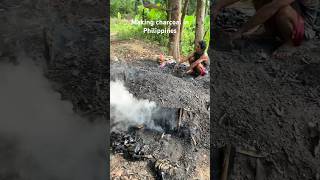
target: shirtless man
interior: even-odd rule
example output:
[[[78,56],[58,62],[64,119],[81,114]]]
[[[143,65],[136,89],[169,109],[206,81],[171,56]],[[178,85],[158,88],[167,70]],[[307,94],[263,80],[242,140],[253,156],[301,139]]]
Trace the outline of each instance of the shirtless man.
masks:
[[[289,56],[293,46],[299,46],[303,40],[307,40],[312,39],[315,35],[313,28],[317,15],[317,11],[319,6],[319,0],[253,0],[253,2],[256,12],[254,16],[236,32],[231,35],[232,40],[240,38],[247,32],[256,28],[263,23],[266,33],[268,33],[277,36],[282,40],[283,44],[279,49],[274,52],[274,57],[279,58],[283,58]],[[218,14],[221,9],[237,2],[241,0],[219,0],[215,5],[213,9],[213,14],[214,22]]]
[[[207,47],[206,42],[204,41],[198,41],[195,47],[195,52],[191,53],[188,57],[180,61],[180,64],[184,62],[188,61],[190,65],[186,73],[197,77],[198,76],[204,76],[207,74],[207,70],[206,69],[209,64],[209,58],[205,51]]]

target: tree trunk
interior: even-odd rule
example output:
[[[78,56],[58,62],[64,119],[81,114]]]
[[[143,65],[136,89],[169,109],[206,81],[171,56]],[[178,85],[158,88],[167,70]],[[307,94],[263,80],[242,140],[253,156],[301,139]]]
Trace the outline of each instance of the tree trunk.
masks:
[[[142,14],[142,20],[145,21],[145,16],[144,9],[143,7]]]
[[[178,24],[176,25],[171,25],[171,30],[175,30],[176,33],[170,33],[169,36],[169,55],[173,56],[174,59],[179,61],[180,59],[180,52],[179,43],[180,25]],[[170,0],[170,7],[171,13],[170,11],[171,17],[170,21],[180,21],[181,9],[180,0]]]
[[[167,17],[167,21],[168,21],[171,19],[170,14],[171,16],[170,10],[169,10],[171,6],[170,3],[171,0],[166,0],[166,9]]]
[[[209,16],[210,7],[210,3],[209,5],[210,1],[209,0],[205,0],[206,4],[205,5],[205,18],[208,14]]]
[[[138,13],[138,5],[140,1],[141,0],[135,0],[135,8],[134,6],[135,15],[139,14]]]
[[[182,36],[184,23],[184,18],[186,14],[186,12],[188,8],[189,0],[185,0],[182,12],[181,21],[180,19],[181,24],[180,28],[179,41],[179,45],[181,49],[181,47]]]
[[[197,0],[197,4],[196,19],[196,24],[195,41],[195,46],[199,41],[203,40],[204,32],[204,25],[205,9],[205,0]]]

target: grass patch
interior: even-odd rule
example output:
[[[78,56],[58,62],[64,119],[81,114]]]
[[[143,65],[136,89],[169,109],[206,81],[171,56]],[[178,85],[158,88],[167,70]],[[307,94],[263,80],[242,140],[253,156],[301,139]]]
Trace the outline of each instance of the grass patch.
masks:
[[[144,26],[140,25],[132,25],[130,21],[125,19],[121,19],[121,16],[117,18],[111,18],[110,25],[110,33],[115,34],[118,40],[125,40],[136,39],[143,40],[147,42],[156,43],[160,46],[161,51],[167,54],[168,50],[167,47],[169,40],[168,34],[152,34],[144,33],[143,30]],[[182,33],[181,49],[181,53],[184,57],[194,51],[195,26],[195,16],[185,16],[183,35]],[[207,32],[204,39],[206,40],[207,44],[209,44],[210,36],[210,21],[209,17],[206,17],[205,22],[205,31]]]

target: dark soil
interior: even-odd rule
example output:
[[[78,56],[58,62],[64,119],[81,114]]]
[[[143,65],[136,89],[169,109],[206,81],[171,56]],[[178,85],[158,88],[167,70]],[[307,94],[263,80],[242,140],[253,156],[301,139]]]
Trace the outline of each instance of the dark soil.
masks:
[[[233,145],[237,150],[234,157],[233,167],[230,173],[230,179],[244,180],[249,179],[257,179],[257,174],[264,179],[276,180],[293,179],[319,179],[320,165],[319,149],[316,148],[319,143],[319,138],[315,138],[319,132],[319,127],[309,125],[320,123],[320,83],[319,79],[320,65],[320,40],[314,39],[297,48],[293,56],[284,60],[273,59],[270,53],[278,47],[273,43],[265,41],[239,40],[244,45],[236,47],[231,51],[220,51],[213,49],[209,50],[209,56],[213,59],[211,75],[211,150],[217,150],[228,144]],[[244,152],[255,152],[253,156],[247,155],[238,149],[246,150]],[[317,150],[317,156],[313,152]],[[214,158],[213,152],[210,158]],[[235,24],[236,29],[239,24]],[[242,15],[237,17],[246,17]],[[262,155],[257,157],[254,155]]]
[[[106,16],[105,9],[107,8],[103,1],[97,1],[91,0],[78,2],[72,1],[68,2],[56,0],[48,2],[32,1],[28,2],[8,1],[2,1],[0,5],[4,7],[0,17],[7,26],[2,26],[0,30],[1,34],[1,38],[0,45],[1,49],[0,54],[3,61],[15,61],[17,52],[26,51],[30,56],[34,57],[35,61],[45,69],[48,78],[57,83],[56,89],[61,92],[63,99],[71,100],[77,112],[84,112],[96,115],[106,114],[107,109],[105,101],[109,98],[107,94],[97,95],[99,89],[107,87],[109,82],[107,80],[109,71],[107,57],[107,39],[105,22]]]
[[[34,0],[24,1],[14,1],[4,0],[0,2],[0,19],[1,23],[0,32],[0,57],[1,65],[12,63],[16,65],[23,64],[20,57],[22,52],[26,58],[33,60],[36,65],[42,69],[45,75],[52,85],[54,90],[60,92],[61,100],[65,100],[72,103],[75,112],[89,120],[100,119],[105,122],[108,117],[109,82],[108,77],[109,70],[107,58],[107,29],[105,24],[107,8],[104,1],[89,0],[83,1],[64,1],[60,0],[46,1],[38,1]],[[41,167],[36,167],[32,164],[35,157],[27,157],[27,159],[23,159],[26,152],[20,152],[19,142],[2,134],[0,140],[0,179],[32,179],[35,175],[40,179],[63,179],[58,172],[58,166],[54,169],[56,173],[53,177],[38,175],[43,173]],[[89,175],[93,179],[101,179],[101,173],[99,177],[98,173]],[[105,153],[100,147],[101,161],[104,161]],[[79,153],[81,154],[81,148],[78,152],[69,152],[73,155]],[[91,147],[90,153],[93,153],[94,149],[99,147]],[[67,176],[75,178],[70,171]],[[99,141],[101,136],[90,141]],[[36,169],[38,174],[33,174]],[[85,176],[76,179],[87,178]],[[91,154],[92,158],[96,154]],[[50,159],[55,157],[45,157]],[[104,141],[106,137],[102,137]],[[75,137],[73,141],[77,141]],[[59,167],[63,167],[60,163]]]

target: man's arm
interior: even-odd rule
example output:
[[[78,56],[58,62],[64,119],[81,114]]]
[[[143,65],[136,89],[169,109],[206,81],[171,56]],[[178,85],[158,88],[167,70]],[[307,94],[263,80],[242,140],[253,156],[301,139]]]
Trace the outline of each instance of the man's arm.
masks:
[[[202,55],[198,60],[194,62],[190,65],[190,69],[192,69],[196,67],[196,66],[204,61],[208,61],[208,59],[207,55]]]
[[[266,21],[274,15],[282,8],[286,6],[291,4],[295,0],[273,0],[273,1],[265,5],[259,9],[256,13],[242,28],[238,30],[237,35],[237,36],[241,37],[242,34],[261,24],[265,23]]]

